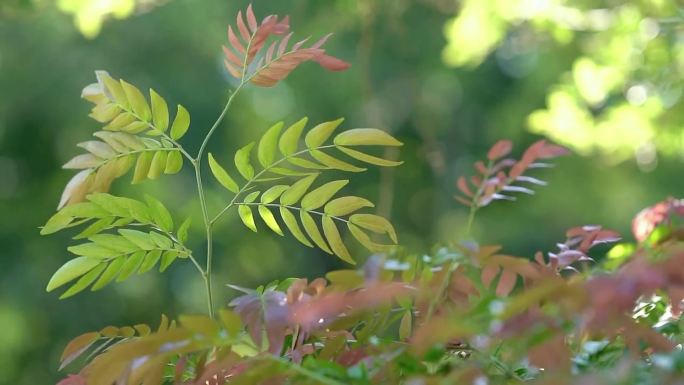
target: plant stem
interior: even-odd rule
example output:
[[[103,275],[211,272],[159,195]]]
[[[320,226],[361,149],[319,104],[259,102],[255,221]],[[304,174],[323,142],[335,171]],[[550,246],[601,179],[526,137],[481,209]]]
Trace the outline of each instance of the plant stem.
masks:
[[[206,233],[207,248],[206,261],[206,267],[202,274],[205,285],[209,316],[213,318],[214,314],[213,306],[212,283],[212,270],[213,242],[212,223],[209,218],[205,195],[202,181],[201,166],[204,153],[210,139],[225,117],[235,97],[245,83],[241,82],[231,94],[226,104],[218,118],[208,132],[203,141],[196,157],[191,161],[195,170],[196,181],[199,199],[205,227]]]

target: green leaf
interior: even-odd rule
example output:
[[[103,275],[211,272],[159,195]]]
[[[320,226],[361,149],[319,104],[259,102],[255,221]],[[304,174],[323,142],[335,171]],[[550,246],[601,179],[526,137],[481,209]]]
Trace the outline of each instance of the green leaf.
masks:
[[[127,279],[136,271],[137,271],[147,253],[143,250],[141,250],[132,254],[126,259],[116,280],[116,282],[121,282]]]
[[[297,151],[298,146],[301,135],[308,121],[308,117],[304,117],[298,121],[287,128],[280,138],[279,143],[279,147],[282,154],[286,156],[289,156],[293,154]]]
[[[240,173],[245,179],[250,180],[254,175],[254,169],[250,161],[250,157],[251,151],[255,144],[256,143],[252,142],[243,147],[237,151],[234,158],[235,164],[237,168]]]
[[[177,251],[169,250],[164,252],[161,258],[161,261],[159,269],[160,272],[164,272],[177,258],[179,254]]]
[[[368,207],[373,208],[374,204],[366,199],[354,196],[348,196],[344,197],[337,198],[327,203],[324,209],[325,213],[331,216],[344,216],[354,212],[362,208]]]
[[[344,117],[336,120],[326,122],[319,124],[310,130],[305,137],[305,142],[308,148],[312,149],[316,148],[320,146],[331,136],[334,131],[344,120]]]
[[[275,174],[287,176],[304,176],[314,174],[315,172],[304,171],[294,170],[282,167],[273,167],[269,169],[269,171]]]
[[[162,250],[153,250],[148,252],[144,258],[138,270],[138,274],[142,274],[152,269],[157,263],[160,259],[162,254]]]
[[[300,218],[306,232],[316,245],[322,250],[329,254],[333,254],[323,238],[314,220],[310,214],[306,211],[300,209]]]
[[[165,174],[173,174],[178,173],[182,169],[183,163],[183,157],[180,151],[169,151],[168,154],[164,171]]]
[[[151,105],[152,111],[153,123],[156,129],[161,130],[159,131],[164,132],[168,129],[169,121],[169,113],[167,104],[165,100],[156,92],[152,89],[150,89],[150,95]]]
[[[46,235],[54,233],[68,227],[73,222],[73,217],[58,212],[49,219],[43,227],[40,232],[41,235]]]
[[[238,208],[238,212],[241,219],[244,224],[252,231],[257,232],[256,225],[254,220],[253,213],[250,207],[246,205],[240,205]]]
[[[110,234],[97,234],[89,238],[89,240],[95,243],[105,247],[114,251],[118,253],[128,253],[133,252],[139,249],[135,244],[129,241],[123,237],[118,235]]]
[[[107,217],[98,220],[94,222],[74,237],[74,239],[81,239],[90,237],[100,232],[105,229],[109,228],[114,223],[115,219],[114,217]]]
[[[374,156],[355,150],[343,147],[338,147],[339,150],[351,157],[364,162],[375,165],[385,167],[392,167],[401,165],[403,162],[399,161],[395,161],[389,160]]]
[[[350,222],[361,227],[379,234],[387,234],[390,238],[395,244],[398,242],[396,233],[391,223],[386,219],[380,216],[372,214],[353,214],[349,219]]]
[[[179,242],[183,244],[187,242],[188,236],[188,231],[190,227],[191,223],[191,219],[189,216],[181,225],[178,229],[177,232],[177,238]]]
[[[148,129],[150,125],[146,122],[142,121],[135,121],[121,128],[121,131],[123,131],[130,134],[138,134]]]
[[[161,175],[164,171],[166,167],[166,163],[168,151],[156,151],[153,157],[151,163],[147,176],[150,179],[155,179]]]
[[[128,240],[135,244],[143,250],[151,250],[156,248],[156,244],[153,240],[150,235],[141,231],[129,229],[121,229],[117,231]]]
[[[290,157],[292,158],[288,158],[288,162],[296,166],[308,169],[323,170],[328,169],[328,167],[311,161],[307,159],[295,157]]]
[[[149,234],[154,243],[161,249],[171,249],[173,246],[173,241],[166,236],[161,234],[154,231],[151,231]]]
[[[79,245],[68,247],[68,251],[76,255],[95,258],[101,258],[99,259],[115,256],[120,253],[112,249],[95,243],[85,243]]]
[[[123,257],[114,259],[110,262],[106,269],[99,278],[93,285],[91,289],[93,291],[98,290],[104,287],[110,283],[114,280],[121,270],[127,258]]]
[[[291,187],[287,185],[275,185],[270,188],[263,193],[261,197],[261,202],[265,204],[271,203],[280,197],[284,192]]]
[[[270,210],[266,206],[258,205],[258,211],[262,219],[271,230],[278,234],[282,236],[283,233],[274,216]]]
[[[362,172],[368,170],[365,168],[361,168],[348,163],[333,157],[319,150],[312,150],[310,153],[312,157],[320,162],[326,166],[330,168],[348,172]]]
[[[313,174],[301,179],[293,184],[290,188],[281,195],[280,199],[280,203],[284,205],[292,205],[299,201],[304,195],[308,190],[319,174]]]
[[[184,136],[188,129],[190,125],[190,116],[188,112],[182,105],[177,105],[177,113],[171,127],[170,136],[172,139],[177,140]]]
[[[302,231],[297,221],[295,216],[287,208],[280,206],[280,213],[284,223],[286,224],[286,226],[296,239],[303,244],[309,247],[313,247],[313,244],[311,244]]]
[[[342,146],[357,146],[368,145],[391,146],[402,146],[403,144],[387,133],[382,130],[371,128],[359,128],[355,129],[351,129],[338,134],[334,139],[334,144]]]
[[[106,268],[106,264],[103,263],[97,266],[90,271],[84,275],[73,285],[65,292],[58,298],[64,299],[72,296],[82,291],[94,282]]]
[[[263,167],[268,167],[273,163],[277,149],[278,138],[284,124],[283,122],[278,122],[268,129],[259,142],[257,152],[258,160]]]
[[[151,213],[154,222],[158,227],[167,232],[171,232],[174,226],[172,217],[168,209],[164,206],[162,202],[151,196],[146,193],[145,198]]]
[[[260,193],[259,191],[255,191],[249,194],[244,198],[244,202],[247,203],[253,203],[259,195]]]
[[[402,317],[400,323],[399,332],[399,336],[401,340],[407,340],[411,336],[412,328],[412,312],[409,310],[407,310]]]
[[[85,257],[78,257],[69,261],[59,268],[53,275],[48,283],[46,290],[49,292],[81,276],[94,268],[103,261],[101,259]]]
[[[327,239],[330,246],[334,253],[344,261],[353,265],[357,264],[356,263],[351,256],[343,242],[339,232],[336,225],[331,217],[326,215],[322,219],[322,225],[324,234]]]
[[[150,108],[146,101],[144,96],[139,89],[123,80],[119,80],[123,89],[133,111],[140,119],[146,122],[150,122],[151,115]]]
[[[349,180],[340,180],[327,183],[306,194],[301,201],[301,207],[309,211],[317,209],[325,204],[341,189],[348,184]]]
[[[136,122],[136,117],[132,114],[126,112],[119,115],[103,128],[104,130],[109,131],[119,131],[133,123]]]
[[[148,152],[142,152],[139,156],[136,163],[132,184],[136,184],[141,182],[146,179],[155,153],[147,151]]]
[[[218,180],[221,185],[233,193],[236,193],[240,190],[237,184],[224,168],[217,162],[211,153],[208,154],[209,165],[213,175]]]

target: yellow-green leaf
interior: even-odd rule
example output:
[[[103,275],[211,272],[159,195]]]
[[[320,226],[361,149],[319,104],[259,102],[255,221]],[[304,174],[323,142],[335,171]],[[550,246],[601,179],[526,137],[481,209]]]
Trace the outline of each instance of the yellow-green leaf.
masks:
[[[402,317],[400,323],[399,332],[399,336],[401,340],[407,340],[411,336],[412,330],[412,315],[410,310],[407,310]]]
[[[171,127],[170,136],[172,139],[177,140],[181,138],[187,131],[190,125],[190,116],[188,112],[182,105],[177,105],[177,113]]]
[[[53,275],[49,281],[46,290],[49,292],[81,276],[94,268],[103,261],[101,259],[85,257],[78,257],[69,261],[59,268]]]
[[[162,254],[162,250],[153,250],[148,252],[144,258],[138,270],[138,274],[142,274],[152,269],[157,263],[160,259]]]
[[[260,205],[258,207],[258,211],[261,217],[268,227],[273,231],[278,234],[282,236],[283,233],[274,216],[270,210],[266,206]]]
[[[221,185],[233,193],[236,193],[240,190],[237,184],[224,168],[217,162],[211,153],[208,154],[209,165],[213,175],[218,180]]]
[[[167,159],[168,151],[158,151],[154,153],[154,154],[147,177],[150,179],[155,179],[161,175],[164,171],[166,167],[166,163]]]
[[[356,263],[351,256],[348,251],[344,244],[336,225],[332,217],[325,215],[322,219],[322,223],[323,231],[328,242],[331,248],[336,255],[346,262],[354,265]]]
[[[344,197],[337,198],[327,203],[324,209],[325,213],[331,216],[344,216],[354,212],[362,208],[367,207],[374,207],[373,203],[363,198],[354,196],[348,196]]]
[[[308,121],[308,117],[304,117],[298,121],[287,128],[280,138],[279,143],[279,147],[282,154],[286,156],[289,156],[293,154],[297,151],[299,141],[302,133]]]
[[[299,225],[295,216],[291,213],[289,209],[281,206],[280,209],[280,213],[283,220],[289,230],[298,241],[305,245],[309,247],[313,247],[313,244],[311,244],[302,231]]]
[[[234,158],[235,164],[237,168],[240,173],[245,179],[250,180],[254,175],[254,169],[250,161],[250,157],[252,149],[256,143],[252,142],[243,147],[236,152]]]
[[[101,289],[114,280],[121,270],[123,266],[126,259],[122,257],[114,259],[110,262],[106,269],[92,287],[91,290],[94,291]]]
[[[403,144],[387,133],[382,130],[371,128],[359,128],[348,130],[339,134],[334,139],[335,145],[348,146],[378,145],[383,146],[402,146]]]
[[[320,162],[324,165],[330,168],[348,172],[362,172],[368,170],[365,168],[358,167],[333,157],[319,150],[313,150],[309,153],[312,157]]]
[[[348,228],[356,240],[369,250],[373,252],[385,252],[391,250],[392,246],[388,245],[378,244],[372,241],[368,235],[359,227],[355,225],[348,221],[347,226]]]
[[[168,129],[169,121],[169,113],[167,104],[165,100],[156,92],[152,89],[150,89],[150,96],[152,112],[153,123],[156,129],[161,130],[159,131],[164,132]]]
[[[131,276],[135,271],[137,271],[144,258],[147,253],[143,249],[129,256],[125,261],[116,280],[117,282],[121,282],[125,280]]]
[[[263,167],[269,167],[273,162],[276,154],[278,139],[284,123],[282,122],[278,122],[267,130],[259,142],[257,152],[258,160]]]
[[[238,212],[241,219],[244,224],[252,231],[257,232],[257,230],[252,211],[250,207],[246,205],[240,205],[238,208]]]
[[[284,192],[291,187],[287,185],[275,185],[270,188],[263,193],[261,197],[261,202],[267,204],[271,203],[280,197]]]
[[[161,229],[167,232],[171,232],[174,226],[172,217],[168,209],[164,206],[162,202],[151,196],[146,194],[145,199],[149,207],[154,223],[158,225]]]
[[[288,158],[288,162],[296,166],[304,168],[320,170],[328,169],[328,167],[311,161],[307,159],[295,157],[290,157],[292,158]]]
[[[306,211],[300,209],[300,218],[306,232],[316,245],[322,250],[329,254],[333,254],[332,252],[326,243],[312,216]]]
[[[123,80],[120,80],[121,85],[125,93],[128,100],[133,111],[138,117],[141,121],[149,122],[151,117],[150,108],[143,94],[139,89]]]
[[[168,154],[164,171],[165,174],[173,174],[178,173],[182,169],[183,163],[183,157],[180,151],[169,151]]]
[[[329,182],[315,189],[308,193],[302,198],[301,207],[309,211],[317,209],[325,204],[341,189],[348,184],[349,180],[339,180],[335,181]]]
[[[290,188],[281,195],[280,199],[280,203],[284,205],[292,205],[299,201],[310,187],[319,174],[313,174],[301,179],[293,184]]]
[[[73,285],[65,292],[58,298],[64,299],[72,296],[82,291],[94,282],[106,268],[106,264],[102,263],[97,266],[84,275]]]
[[[394,161],[374,156],[355,150],[348,148],[342,147],[338,147],[339,150],[351,157],[364,162],[375,165],[385,167],[392,167],[401,165],[404,162],[398,161]]]
[[[150,151],[146,151],[141,153],[138,157],[136,164],[132,183],[134,184],[142,182],[146,179],[151,166],[154,153]]]
[[[136,117],[129,113],[125,112],[120,114],[102,129],[109,131],[118,131],[136,121]]]
[[[151,238],[149,234],[141,231],[129,229],[119,229],[118,232],[125,238],[129,241],[133,243],[143,250],[151,250],[157,247],[155,243]]]
[[[396,233],[391,223],[386,219],[380,216],[372,214],[354,214],[349,219],[350,222],[356,225],[379,234],[387,234],[395,244],[398,242]]]
[[[120,83],[117,81],[104,71],[97,71],[96,74],[99,80],[100,80],[104,83],[105,91],[111,99],[117,103],[125,109],[128,109],[130,106],[128,99]]]
[[[331,136],[334,131],[344,120],[344,118],[342,118],[332,121],[324,122],[319,124],[310,130],[305,137],[305,142],[308,148],[312,149],[320,146]]]

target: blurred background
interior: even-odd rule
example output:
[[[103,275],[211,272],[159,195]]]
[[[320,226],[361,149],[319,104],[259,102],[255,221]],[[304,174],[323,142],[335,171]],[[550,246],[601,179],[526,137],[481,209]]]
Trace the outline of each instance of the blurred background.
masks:
[[[227,165],[238,147],[259,137],[275,120],[293,122],[306,115],[314,122],[346,116],[345,128],[375,126],[389,130],[406,144],[398,154],[406,163],[394,171],[371,171],[357,178],[345,191],[379,202],[378,211],[392,218],[407,252],[420,254],[463,236],[467,211],[453,200],[458,175],[472,175],[472,166],[498,138],[511,138],[519,155],[529,143],[544,137],[573,149],[573,155],[559,160],[556,168],[534,173],[550,184],[514,203],[501,201],[479,212],[474,233],[480,242],[505,244],[504,252],[528,257],[538,250],[552,250],[569,226],[598,223],[629,235],[630,219],[642,208],[682,191],[684,58],[684,12],[675,0],[287,0],[254,0],[256,15],[289,14],[295,37],[335,32],[328,51],[352,63],[350,71],[329,74],[314,64],[305,64],[273,89],[249,89],[241,94],[209,149]],[[192,127],[182,143],[194,153],[225,102],[232,82],[222,66],[221,45],[225,42],[227,26],[248,1],[205,0],[0,0],[0,384],[49,384],[60,378],[56,364],[64,344],[76,335],[112,324],[157,323],[159,314],[205,312],[203,285],[190,263],[175,263],[164,275],[151,272],[93,293],[88,291],[64,301],[44,291],[51,274],[68,259],[69,233],[40,238],[38,228],[55,210],[61,190],[73,173],[59,167],[78,152],[74,144],[88,139],[101,126],[87,117],[90,105],[79,98],[81,88],[94,81],[94,70],[103,69],[144,89],[153,87],[171,103],[183,103],[192,115]],[[216,297],[223,304],[235,294],[222,285],[228,283],[251,287],[288,276],[313,277],[343,266],[338,260],[267,231],[252,234],[233,215],[216,228]],[[146,192],[158,196],[178,217],[195,217],[190,239],[198,256],[203,254],[203,238],[193,176],[187,168],[181,174],[130,187],[125,176],[114,187],[113,192],[139,198]],[[209,209],[215,210],[230,197],[210,179]],[[357,261],[367,257],[359,247]]]

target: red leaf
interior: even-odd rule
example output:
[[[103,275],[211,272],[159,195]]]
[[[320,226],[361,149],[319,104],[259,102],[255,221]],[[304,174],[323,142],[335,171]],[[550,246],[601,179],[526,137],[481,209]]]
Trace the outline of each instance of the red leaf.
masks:
[[[240,11],[239,10],[237,17],[237,25],[240,33],[244,41],[247,42],[251,39],[251,34],[246,25],[242,16],[242,12]]]
[[[330,71],[343,71],[350,68],[350,64],[342,60],[328,55],[323,54],[316,56],[313,60],[317,62],[320,66]]]
[[[460,203],[468,207],[469,207],[473,204],[472,203],[471,201],[459,196],[454,196],[454,199],[458,201]]]
[[[72,374],[58,382],[57,385],[87,385],[86,378],[81,375],[76,375]]]
[[[94,343],[98,340],[101,336],[99,332],[90,332],[81,335],[73,339],[68,343],[63,352],[60,360],[61,364],[60,366],[60,370],[70,363],[76,359],[88,349]]]
[[[512,145],[511,141],[507,140],[500,140],[492,146],[487,155],[487,158],[492,161],[499,159],[509,154],[512,149]]]
[[[514,272],[504,269],[502,272],[497,285],[496,292],[497,295],[503,297],[508,296],[515,286],[517,278],[517,276]]]
[[[489,264],[482,269],[481,278],[483,285],[488,288],[499,273],[500,271],[500,267],[494,264]]]
[[[458,178],[457,182],[457,186],[461,192],[463,192],[466,196],[471,197],[474,195],[470,188],[469,187],[466,179],[462,176]]]
[[[255,16],[253,11],[252,4],[249,4],[246,12],[247,20],[250,29],[252,33],[255,33],[258,27],[258,23]]]

